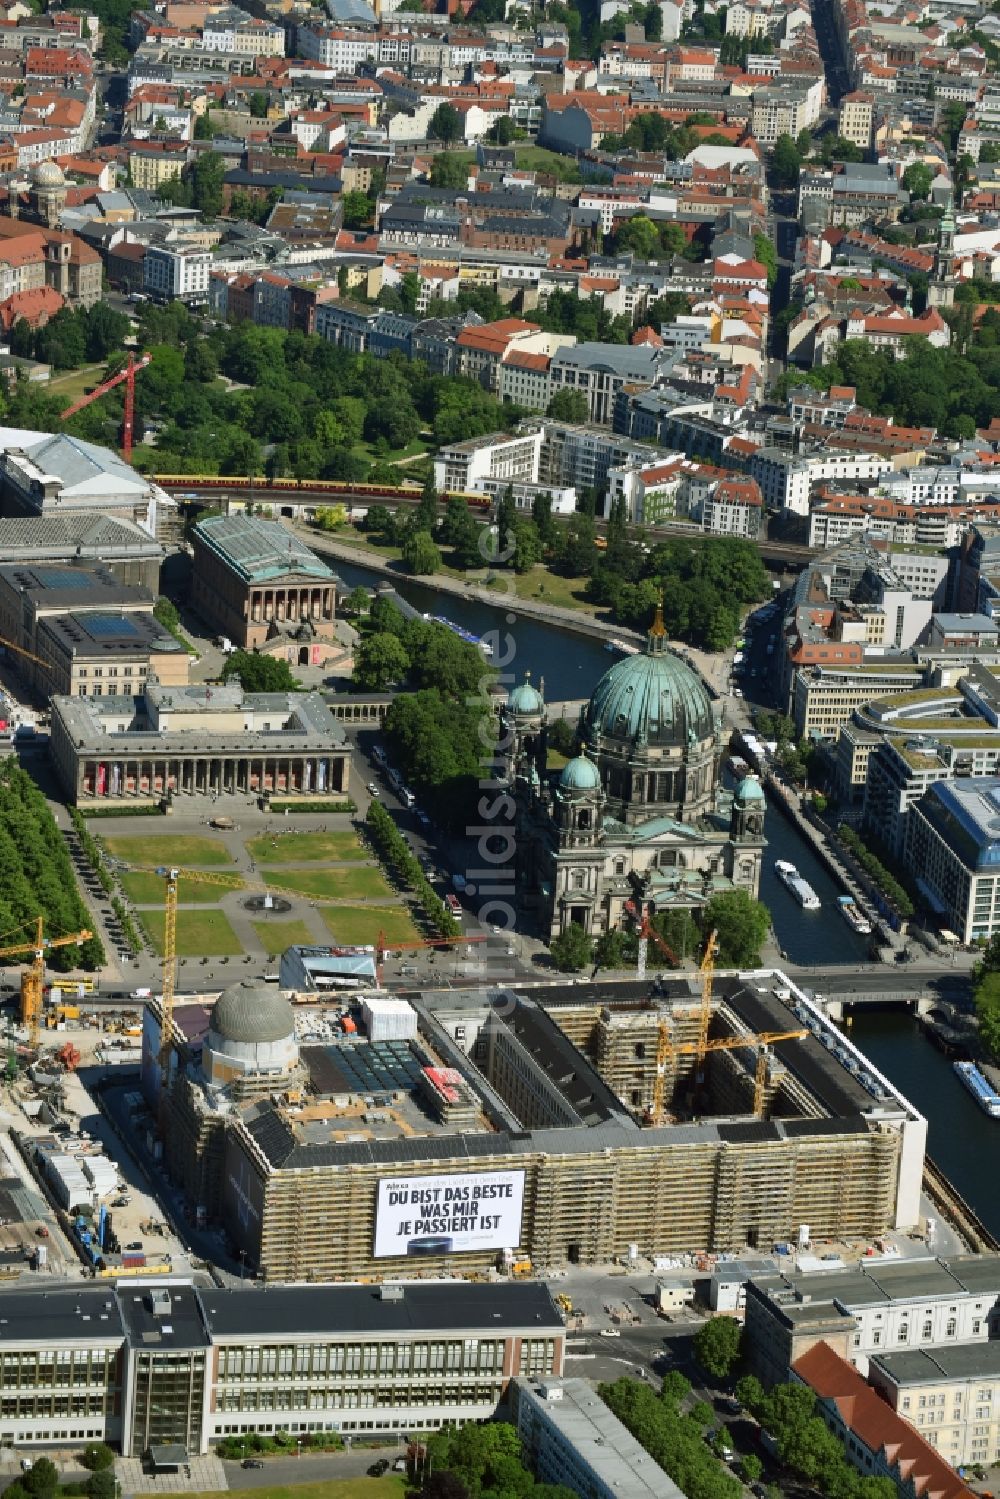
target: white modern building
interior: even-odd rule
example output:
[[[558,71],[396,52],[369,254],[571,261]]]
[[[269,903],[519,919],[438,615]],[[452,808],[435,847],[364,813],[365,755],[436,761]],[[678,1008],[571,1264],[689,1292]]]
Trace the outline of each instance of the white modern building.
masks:
[[[200,249],[163,246],[149,246],[143,262],[145,292],[155,300],[181,300],[193,302],[208,302],[209,278],[212,262],[211,253]]]

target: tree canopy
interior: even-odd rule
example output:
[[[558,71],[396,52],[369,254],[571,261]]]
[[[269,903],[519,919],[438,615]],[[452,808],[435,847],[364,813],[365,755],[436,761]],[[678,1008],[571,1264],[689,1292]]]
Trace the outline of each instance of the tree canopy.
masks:
[[[296,690],[300,685],[293,676],[286,661],[243,650],[236,650],[227,659],[222,672],[224,682],[236,678],[245,691],[254,693],[271,692],[283,692]]]
[[[43,915],[45,936],[52,938],[91,928],[88,912],[78,891],[66,846],[43,794],[16,761],[8,758],[0,766],[0,929],[13,945],[22,931],[25,943],[32,941],[37,915]],[[81,943],[47,950],[46,965],[60,972],[80,967],[91,970],[104,963],[104,949],[99,937],[94,936]]]

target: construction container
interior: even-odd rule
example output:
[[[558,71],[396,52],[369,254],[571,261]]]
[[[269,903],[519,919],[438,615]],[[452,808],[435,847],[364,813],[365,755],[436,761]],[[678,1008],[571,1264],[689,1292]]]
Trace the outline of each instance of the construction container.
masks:
[[[376,996],[362,998],[361,1007],[365,1031],[373,1042],[417,1039],[417,1015],[412,1006],[404,999]]]

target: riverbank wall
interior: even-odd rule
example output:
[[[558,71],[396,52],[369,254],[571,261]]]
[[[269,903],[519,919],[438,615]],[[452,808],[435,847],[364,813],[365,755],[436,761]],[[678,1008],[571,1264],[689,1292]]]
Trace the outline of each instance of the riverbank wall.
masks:
[[[470,579],[464,580],[436,574],[430,577],[413,576],[402,572],[395,565],[364,550],[308,530],[308,543],[311,549],[326,560],[346,562],[384,577],[395,585],[411,583],[444,595],[473,601],[552,625],[589,638],[607,641],[619,639],[641,646],[646,637],[619,624],[613,624],[565,607],[519,597],[516,592],[517,578],[515,574],[503,575],[505,582],[513,586],[494,588]]]

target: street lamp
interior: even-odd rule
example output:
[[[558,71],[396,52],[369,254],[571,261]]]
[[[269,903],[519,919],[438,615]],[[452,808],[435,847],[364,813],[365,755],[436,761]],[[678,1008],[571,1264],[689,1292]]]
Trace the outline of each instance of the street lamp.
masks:
[[[297,1459],[301,1458],[302,1441],[301,1437],[296,1440],[297,1454]]]

